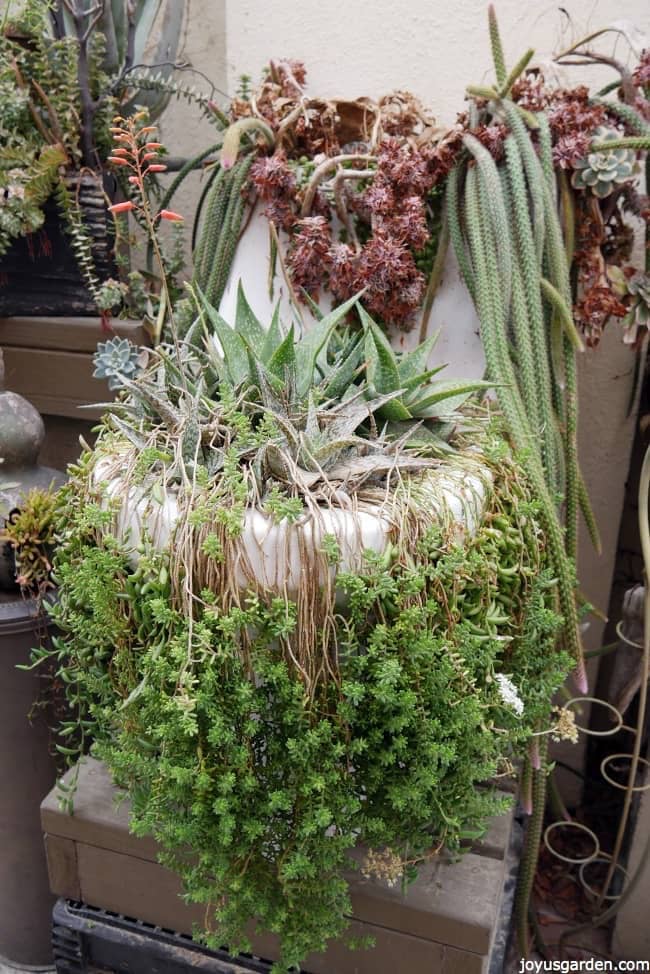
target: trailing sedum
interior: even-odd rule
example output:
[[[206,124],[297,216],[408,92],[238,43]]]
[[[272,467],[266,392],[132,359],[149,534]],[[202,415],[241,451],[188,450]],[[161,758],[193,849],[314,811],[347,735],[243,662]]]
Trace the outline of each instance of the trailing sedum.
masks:
[[[265,331],[242,296],[234,330],[197,294],[198,320],[178,348],[159,347],[142,373],[121,376],[125,392],[103,424],[96,448],[85,453],[60,496],[56,566],[60,600],[53,613],[61,632],[54,649],[71,710],[62,728],[70,760],[91,745],[132,799],[134,829],[159,840],[163,861],[181,875],[188,900],[206,904],[205,928],[197,933],[210,944],[248,950],[252,919],[281,940],[280,971],[345,934],[351,908],[345,872],[356,867],[350,851],[362,847],[361,870],[379,881],[410,881],[419,863],[445,847],[455,853],[502,804],[493,787],[548,725],[549,701],[572,662],[557,646],[558,599],[541,520],[526,474],[483,405],[461,401],[484,386],[434,382],[426,355],[395,356],[369,318],[342,326],[355,307],[350,301],[297,340],[276,321]]]

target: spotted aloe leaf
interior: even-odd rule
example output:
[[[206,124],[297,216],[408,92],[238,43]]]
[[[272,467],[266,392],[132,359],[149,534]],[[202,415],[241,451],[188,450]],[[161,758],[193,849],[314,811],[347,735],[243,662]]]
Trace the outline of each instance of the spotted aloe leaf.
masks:
[[[332,438],[345,438],[353,434],[363,422],[369,419],[371,415],[379,416],[383,408],[402,395],[402,390],[398,389],[393,392],[367,400],[358,395],[355,400],[344,403],[337,417],[328,428]]]
[[[226,372],[231,384],[235,387],[240,386],[250,374],[249,362],[247,348],[240,335],[224,320],[216,309],[206,298],[200,288],[196,286],[195,290],[200,308],[208,317],[214,333],[220,343]],[[223,368],[219,368],[220,363],[216,361],[216,354],[213,358],[213,363],[223,378]]]
[[[358,302],[359,295],[355,295],[326,315],[304,334],[296,346],[297,393],[300,398],[305,398],[314,383],[315,377],[316,361],[321,351],[330,339],[335,328]]]
[[[386,434],[392,439],[403,439],[406,447],[428,451],[433,449],[437,452],[453,453],[453,449],[444,437],[428,426],[421,423],[415,425],[409,423],[387,423]]]
[[[266,364],[270,372],[280,378],[284,378],[287,374],[294,375],[296,367],[296,349],[293,324],[285,337],[275,350]]]
[[[260,394],[261,401],[265,408],[281,413],[285,411],[285,406],[282,394],[285,388],[284,381],[268,369],[255,355],[249,346],[247,351],[249,366],[248,372],[251,384],[257,388]]]
[[[440,334],[439,330],[417,346],[412,351],[402,354],[398,362],[397,366],[401,382],[406,385],[416,377],[424,374],[427,370],[428,363],[431,353],[437,342]],[[446,366],[440,366],[434,371],[438,371]]]
[[[258,350],[265,347],[267,337],[267,333],[252,310],[246,297],[240,280],[238,285],[235,321],[234,331],[249,343],[251,347]]]
[[[419,417],[432,414],[427,411],[434,407],[438,409],[432,415],[447,415],[451,412],[457,410],[473,393],[486,390],[494,387],[494,383],[483,380],[449,380],[434,382],[423,390],[423,395],[411,406],[414,416]]]
[[[267,332],[261,353],[262,361],[267,364],[271,358],[274,352],[282,340],[282,333],[280,324],[279,309],[279,301],[275,307],[269,328]]]
[[[323,393],[326,399],[339,399],[343,397],[347,390],[353,388],[354,381],[358,376],[362,366],[363,343],[359,336],[355,336],[342,351],[333,364],[326,368],[322,385]]]

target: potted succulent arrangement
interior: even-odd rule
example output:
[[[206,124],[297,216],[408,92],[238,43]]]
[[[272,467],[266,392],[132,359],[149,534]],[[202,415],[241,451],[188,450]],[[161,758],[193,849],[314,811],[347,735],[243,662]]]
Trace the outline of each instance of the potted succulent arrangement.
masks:
[[[148,364],[136,363],[136,351],[109,343],[98,356],[98,370],[123,391],[59,495],[55,568],[60,598],[53,615],[62,635],[51,652],[37,651],[34,663],[54,658],[69,691],[70,713],[61,730],[79,743],[63,749],[72,760],[91,744],[132,800],[134,829],[154,835],[192,900],[206,904],[206,942],[246,950],[249,919],[281,938],[280,966],[295,964],[346,931],[351,851],[360,847],[364,871],[407,881],[443,845],[454,851],[495,806],[490,783],[521,761],[520,794],[531,816],[516,904],[521,950],[526,954],[529,899],[542,826],[549,734],[575,736],[571,709],[553,713],[551,697],[570,671],[580,694],[586,691],[575,574],[578,513],[581,508],[596,545],[599,539],[577,462],[576,355],[611,314],[637,314],[644,292],[636,283],[616,306],[617,275],[579,276],[580,260],[591,275],[626,208],[637,206],[631,184],[649,136],[638,104],[595,103],[584,90],[553,90],[528,69],[531,51],[509,72],[491,11],[495,85],[470,88],[468,110],[451,132],[438,132],[422,106],[405,96],[373,103],[328,103],[306,98],[299,64],[275,64],[257,95],[244,90],[233,104],[220,160],[206,182],[193,281],[183,302],[167,283],[158,236],[160,222],[179,215],[148,200],[145,158],[152,135],[141,116],[115,121],[112,157],[127,178],[128,195],[112,212],[131,213],[147,230],[160,274],[162,298]],[[477,311],[493,398],[481,399],[486,382],[436,379],[426,327],[450,243]],[[220,314],[248,205],[259,194],[271,225],[271,256],[281,267],[296,309],[302,303],[310,314],[287,328],[278,311],[261,322],[238,286],[233,327]],[[413,326],[419,318],[421,344],[396,352],[387,336]],[[325,288],[341,305],[324,316],[316,301]],[[597,207],[601,223],[588,260],[586,239]]]
[[[396,352],[355,295],[306,330],[257,320],[240,288],[235,322],[229,326],[198,286],[189,288],[195,318],[182,338],[175,328],[176,301],[167,298],[162,339],[140,371],[113,359],[109,373],[124,392],[108,411],[94,449],[85,451],[59,495],[54,570],[60,596],[52,614],[61,633],[52,650],[36,650],[34,664],[54,659],[67,689],[71,712],[60,728],[71,743],[60,748],[72,760],[90,744],[132,799],[132,827],[159,840],[164,862],[180,873],[188,899],[207,904],[202,938],[237,952],[249,947],[249,920],[280,937],[278,969],[285,969],[345,932],[349,916],[348,871],[360,860],[363,873],[405,882],[443,846],[456,852],[498,806],[493,784],[557,724],[548,701],[574,662],[557,637],[561,625],[552,530],[526,442],[511,449],[498,410],[481,398],[490,381],[444,381],[427,365],[435,337],[409,352]],[[120,205],[147,224],[156,255],[161,213],[151,209],[141,165],[150,133],[142,119],[116,120],[114,134],[133,175],[133,197]],[[72,805],[74,781],[62,795]]]
[[[307,334],[322,314],[316,302],[325,290],[337,301],[363,290],[358,300],[366,315],[363,344],[369,387],[382,395],[393,392],[401,377],[389,344],[380,338],[384,330],[400,345],[400,334],[417,324],[423,339],[450,243],[479,318],[489,380],[493,381],[508,440],[518,456],[527,457],[526,480],[545,539],[544,555],[556,579],[563,629],[561,644],[573,660],[575,685],[582,694],[587,689],[578,621],[575,568],[578,511],[582,511],[596,548],[599,537],[577,462],[576,354],[594,343],[608,318],[624,319],[627,337],[645,320],[643,273],[628,268],[631,239],[625,218],[646,213],[647,205],[634,189],[642,154],[648,147],[646,55],[637,68],[594,97],[585,88],[563,89],[547,85],[540,71],[529,67],[533,52],[529,50],[510,72],[506,68],[493,10],[490,17],[496,84],[468,88],[469,108],[450,132],[437,131],[429,114],[411,96],[401,95],[373,102],[327,102],[304,95],[304,68],[295,62],[274,62],[261,88],[252,93],[246,85],[232,105],[219,166],[214,167],[205,188],[201,232],[195,252],[194,295],[174,308],[176,335],[195,341],[197,300],[203,322],[211,321],[224,355],[230,340],[214,310],[235,283],[237,245],[257,197],[262,201],[270,229],[271,278],[279,265],[295,309],[304,304]],[[543,722],[538,723],[522,768],[521,791],[527,809],[535,799],[517,900],[520,948],[528,950],[528,904],[541,831],[546,775]],[[388,435],[408,435],[404,449],[441,449],[422,442],[424,427],[413,430],[419,414],[403,396],[378,408]],[[123,515],[122,528],[139,537],[157,536],[149,515],[143,518],[146,497],[135,491],[136,524]],[[166,539],[177,531],[178,500],[166,500],[154,521]],[[254,317],[239,294],[237,315],[243,334]],[[262,565],[251,543],[240,556],[246,564]],[[288,544],[284,532],[270,532],[269,547]],[[243,539],[254,538],[253,520],[243,520]],[[379,367],[368,352],[369,334],[379,357]],[[124,496],[125,486],[119,479],[111,493]],[[314,568],[311,576],[322,581],[325,575]],[[408,212],[408,228],[398,222]]]
[[[466,154],[465,135],[472,134],[500,165],[504,159],[505,114],[491,110],[496,97],[508,100],[527,125],[534,126],[537,113],[545,117],[546,171],[561,187],[564,210],[573,214],[571,276],[578,288],[572,304],[576,324],[588,346],[595,345],[607,319],[623,319],[625,341],[634,342],[647,313],[645,270],[632,267],[633,219],[647,219],[647,198],[638,193],[637,183],[649,130],[647,51],[632,71],[579,43],[557,58],[562,63],[588,58],[610,64],[621,76],[599,93],[547,83],[528,52],[496,88],[483,90],[451,128],[438,127],[431,112],[409,92],[395,92],[378,99],[341,100],[307,95],[305,65],[296,61],[271,61],[261,84],[254,88],[245,76],[226,114],[230,124],[224,138],[220,166],[213,166],[206,181],[194,231],[194,279],[210,300],[229,315],[235,309],[237,280],[244,279],[251,304],[261,313],[271,313],[275,292],[283,293],[309,324],[312,302],[343,301],[363,288],[362,304],[402,348],[426,337],[434,301],[455,279],[446,256],[450,237],[444,196],[449,175]],[[254,272],[259,260],[270,260],[268,282]],[[469,316],[462,290],[454,287],[454,302]],[[187,327],[193,318],[190,307],[185,315],[179,312],[179,328]],[[542,136],[533,135],[534,152]]]
[[[260,214],[268,221],[270,259],[269,290],[272,297],[276,275],[280,273],[294,303],[309,318],[309,302],[326,294],[337,303],[364,289],[363,305],[382,326],[408,332],[420,321],[420,335],[423,339],[441,268],[433,268],[437,242],[441,229],[442,180],[454,161],[459,136],[437,126],[430,112],[411,93],[397,92],[375,101],[368,98],[348,100],[306,96],[306,71],[302,62],[272,60],[261,85],[253,91],[246,77],[228,111],[220,165],[211,172],[199,209],[194,260],[194,280],[217,307],[229,283],[242,271],[236,261],[239,239],[243,248],[255,246]]]
[[[123,197],[125,188],[118,169],[106,167],[112,144],[111,121],[118,110],[126,116],[144,107],[153,122],[173,95],[189,99],[212,119],[218,118],[205,95],[174,80],[175,60],[185,6],[183,0],[172,3],[155,0],[134,4],[121,0],[102,0],[94,5],[81,0],[31,1],[18,5],[7,4],[0,24],[0,88],[3,92],[0,125],[3,146],[0,155],[0,188],[4,199],[0,208],[0,314],[100,314],[106,317],[119,310],[125,300],[136,310],[143,304],[146,281],[134,268],[130,279],[125,248],[129,243],[106,210],[106,200]],[[150,165],[152,175],[168,168],[162,160],[152,158]],[[154,26],[157,42],[150,39]]]

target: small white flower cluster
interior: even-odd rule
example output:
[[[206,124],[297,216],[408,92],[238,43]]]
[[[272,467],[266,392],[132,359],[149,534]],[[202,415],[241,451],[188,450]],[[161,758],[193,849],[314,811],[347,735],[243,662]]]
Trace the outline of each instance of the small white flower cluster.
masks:
[[[523,713],[524,705],[517,688],[509,677],[504,674],[498,673],[495,677],[498,687],[499,693],[504,704],[511,707],[520,717]]]

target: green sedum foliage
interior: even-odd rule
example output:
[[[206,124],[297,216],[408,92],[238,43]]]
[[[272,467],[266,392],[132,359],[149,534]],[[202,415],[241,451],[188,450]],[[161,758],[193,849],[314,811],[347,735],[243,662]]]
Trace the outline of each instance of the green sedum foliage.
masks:
[[[408,549],[393,546],[384,556],[368,554],[359,573],[338,573],[336,625],[327,645],[337,659],[336,679],[321,679],[310,692],[285,651],[297,627],[298,607],[288,598],[248,591],[237,604],[227,604],[206,587],[194,600],[192,614],[181,610],[171,557],[145,541],[135,570],[112,532],[113,512],[102,508],[88,487],[94,455],[86,453],[59,497],[59,547],[55,567],[60,599],[53,616],[62,633],[54,649],[71,711],[62,733],[81,744],[61,747],[71,760],[93,740],[93,753],[105,760],[132,800],[134,831],[155,836],[162,846],[162,861],[182,875],[187,899],[206,904],[206,927],[196,934],[214,947],[226,943],[233,952],[250,947],[251,920],[279,937],[283,950],[278,972],[345,934],[350,907],[347,871],[358,868],[349,854],[356,845],[367,849],[366,870],[376,850],[389,849],[407,883],[416,873],[416,864],[445,846],[456,852],[501,805],[489,783],[525,751],[531,732],[547,726],[549,699],[566,674],[571,658],[556,648],[557,595],[534,502],[520,467],[497,434],[484,434],[480,454],[495,478],[485,517],[474,537],[460,537],[443,525],[423,531]],[[220,563],[224,553],[216,533],[204,533],[209,513],[223,503],[223,477],[207,480],[193,519],[194,549],[203,562]],[[500,694],[497,674],[509,675],[524,703],[521,716]],[[333,567],[339,559],[336,540],[326,535],[323,551]],[[250,424],[233,420],[234,437],[250,438]],[[288,510],[277,489],[269,498],[279,517]],[[236,533],[242,508],[221,538]],[[237,476],[229,472],[231,495],[237,496]]]

